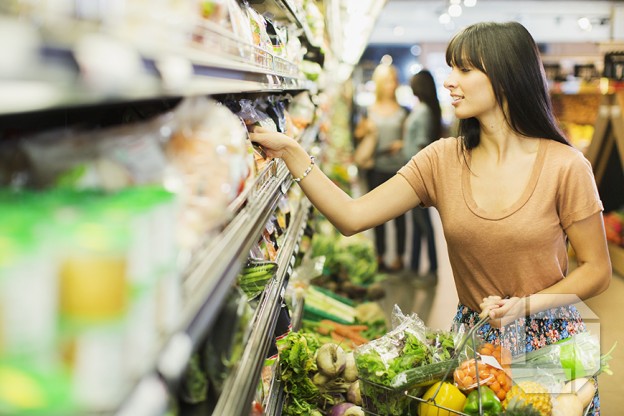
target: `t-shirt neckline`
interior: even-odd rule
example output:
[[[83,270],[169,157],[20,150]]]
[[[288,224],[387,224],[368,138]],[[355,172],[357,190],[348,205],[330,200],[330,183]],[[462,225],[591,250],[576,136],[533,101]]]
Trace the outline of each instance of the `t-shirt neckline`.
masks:
[[[463,165],[462,174],[462,190],[465,202],[471,211],[479,217],[490,220],[501,220],[515,213],[526,204],[535,190],[543,165],[546,153],[547,145],[550,140],[539,139],[538,152],[532,168],[531,176],[521,196],[511,205],[505,209],[493,211],[489,211],[479,207],[473,197],[470,178],[471,173],[469,168],[471,160],[470,152],[467,154],[466,161]]]

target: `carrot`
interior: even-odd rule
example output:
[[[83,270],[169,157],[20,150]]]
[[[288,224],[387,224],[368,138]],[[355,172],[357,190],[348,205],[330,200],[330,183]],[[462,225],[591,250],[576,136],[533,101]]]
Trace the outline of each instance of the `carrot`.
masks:
[[[363,331],[368,329],[368,325],[352,325],[342,324],[329,320],[325,319],[320,321],[321,324],[325,324],[329,326],[331,326],[337,329],[341,328],[343,329],[357,331]]]
[[[331,335],[332,339],[340,345],[343,345],[351,349],[355,349],[356,345],[354,345],[353,341],[345,337],[340,335],[335,332],[331,332]]]
[[[341,328],[337,328],[334,332],[339,335],[346,337],[350,339],[357,345],[361,345],[367,343],[368,341],[367,339],[363,337],[358,333],[351,331],[347,331]]]

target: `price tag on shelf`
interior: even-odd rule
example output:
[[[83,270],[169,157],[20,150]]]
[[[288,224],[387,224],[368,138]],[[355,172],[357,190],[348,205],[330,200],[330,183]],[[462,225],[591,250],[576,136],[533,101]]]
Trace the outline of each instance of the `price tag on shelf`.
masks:
[[[109,93],[125,93],[127,89],[134,89],[141,84],[140,79],[144,75],[142,58],[136,50],[123,42],[102,34],[93,34],[84,35],[77,43],[74,50],[75,57],[80,69],[81,74],[86,84],[94,90]]]
[[[267,82],[269,87],[274,88],[279,87],[280,85],[280,83],[278,77],[274,75],[268,74],[267,75]]]
[[[158,58],[155,62],[163,83],[164,88],[169,91],[184,91],[189,84],[194,74],[193,66],[189,59],[180,56],[168,55]]]

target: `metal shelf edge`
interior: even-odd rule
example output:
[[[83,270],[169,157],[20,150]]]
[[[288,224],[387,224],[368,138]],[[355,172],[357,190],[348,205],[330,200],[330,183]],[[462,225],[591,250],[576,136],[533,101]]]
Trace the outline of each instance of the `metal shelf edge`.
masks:
[[[292,271],[291,259],[302,235],[307,218],[309,205],[307,199],[303,199],[286,237],[287,244],[282,247],[278,259],[278,273],[275,279],[267,289],[263,297],[254,317],[254,329],[250,335],[240,363],[236,370],[228,379],[224,388],[225,396],[220,397],[213,414],[242,415],[248,414],[253,394],[259,378],[271,338],[269,334],[273,334],[280,306],[280,301],[287,277]]]

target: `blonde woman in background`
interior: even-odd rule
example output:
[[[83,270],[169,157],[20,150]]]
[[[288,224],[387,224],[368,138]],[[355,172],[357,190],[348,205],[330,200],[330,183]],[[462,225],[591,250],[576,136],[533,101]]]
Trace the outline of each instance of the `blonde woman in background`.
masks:
[[[405,163],[405,158],[401,151],[403,145],[402,136],[404,123],[408,112],[397,102],[396,91],[399,85],[398,71],[393,65],[380,64],[375,69],[372,76],[375,87],[376,98],[374,103],[366,109],[366,117],[362,119],[356,128],[355,133],[356,138],[372,133],[376,135],[376,144],[372,159],[372,166],[366,174],[367,186],[371,189],[375,188],[393,177],[396,173]],[[379,269],[383,271],[399,271],[403,269],[403,257],[405,253],[406,241],[406,228],[405,215],[395,217],[396,241],[396,250],[392,264],[386,265],[384,261],[387,253],[385,223],[374,227],[375,242]]]

